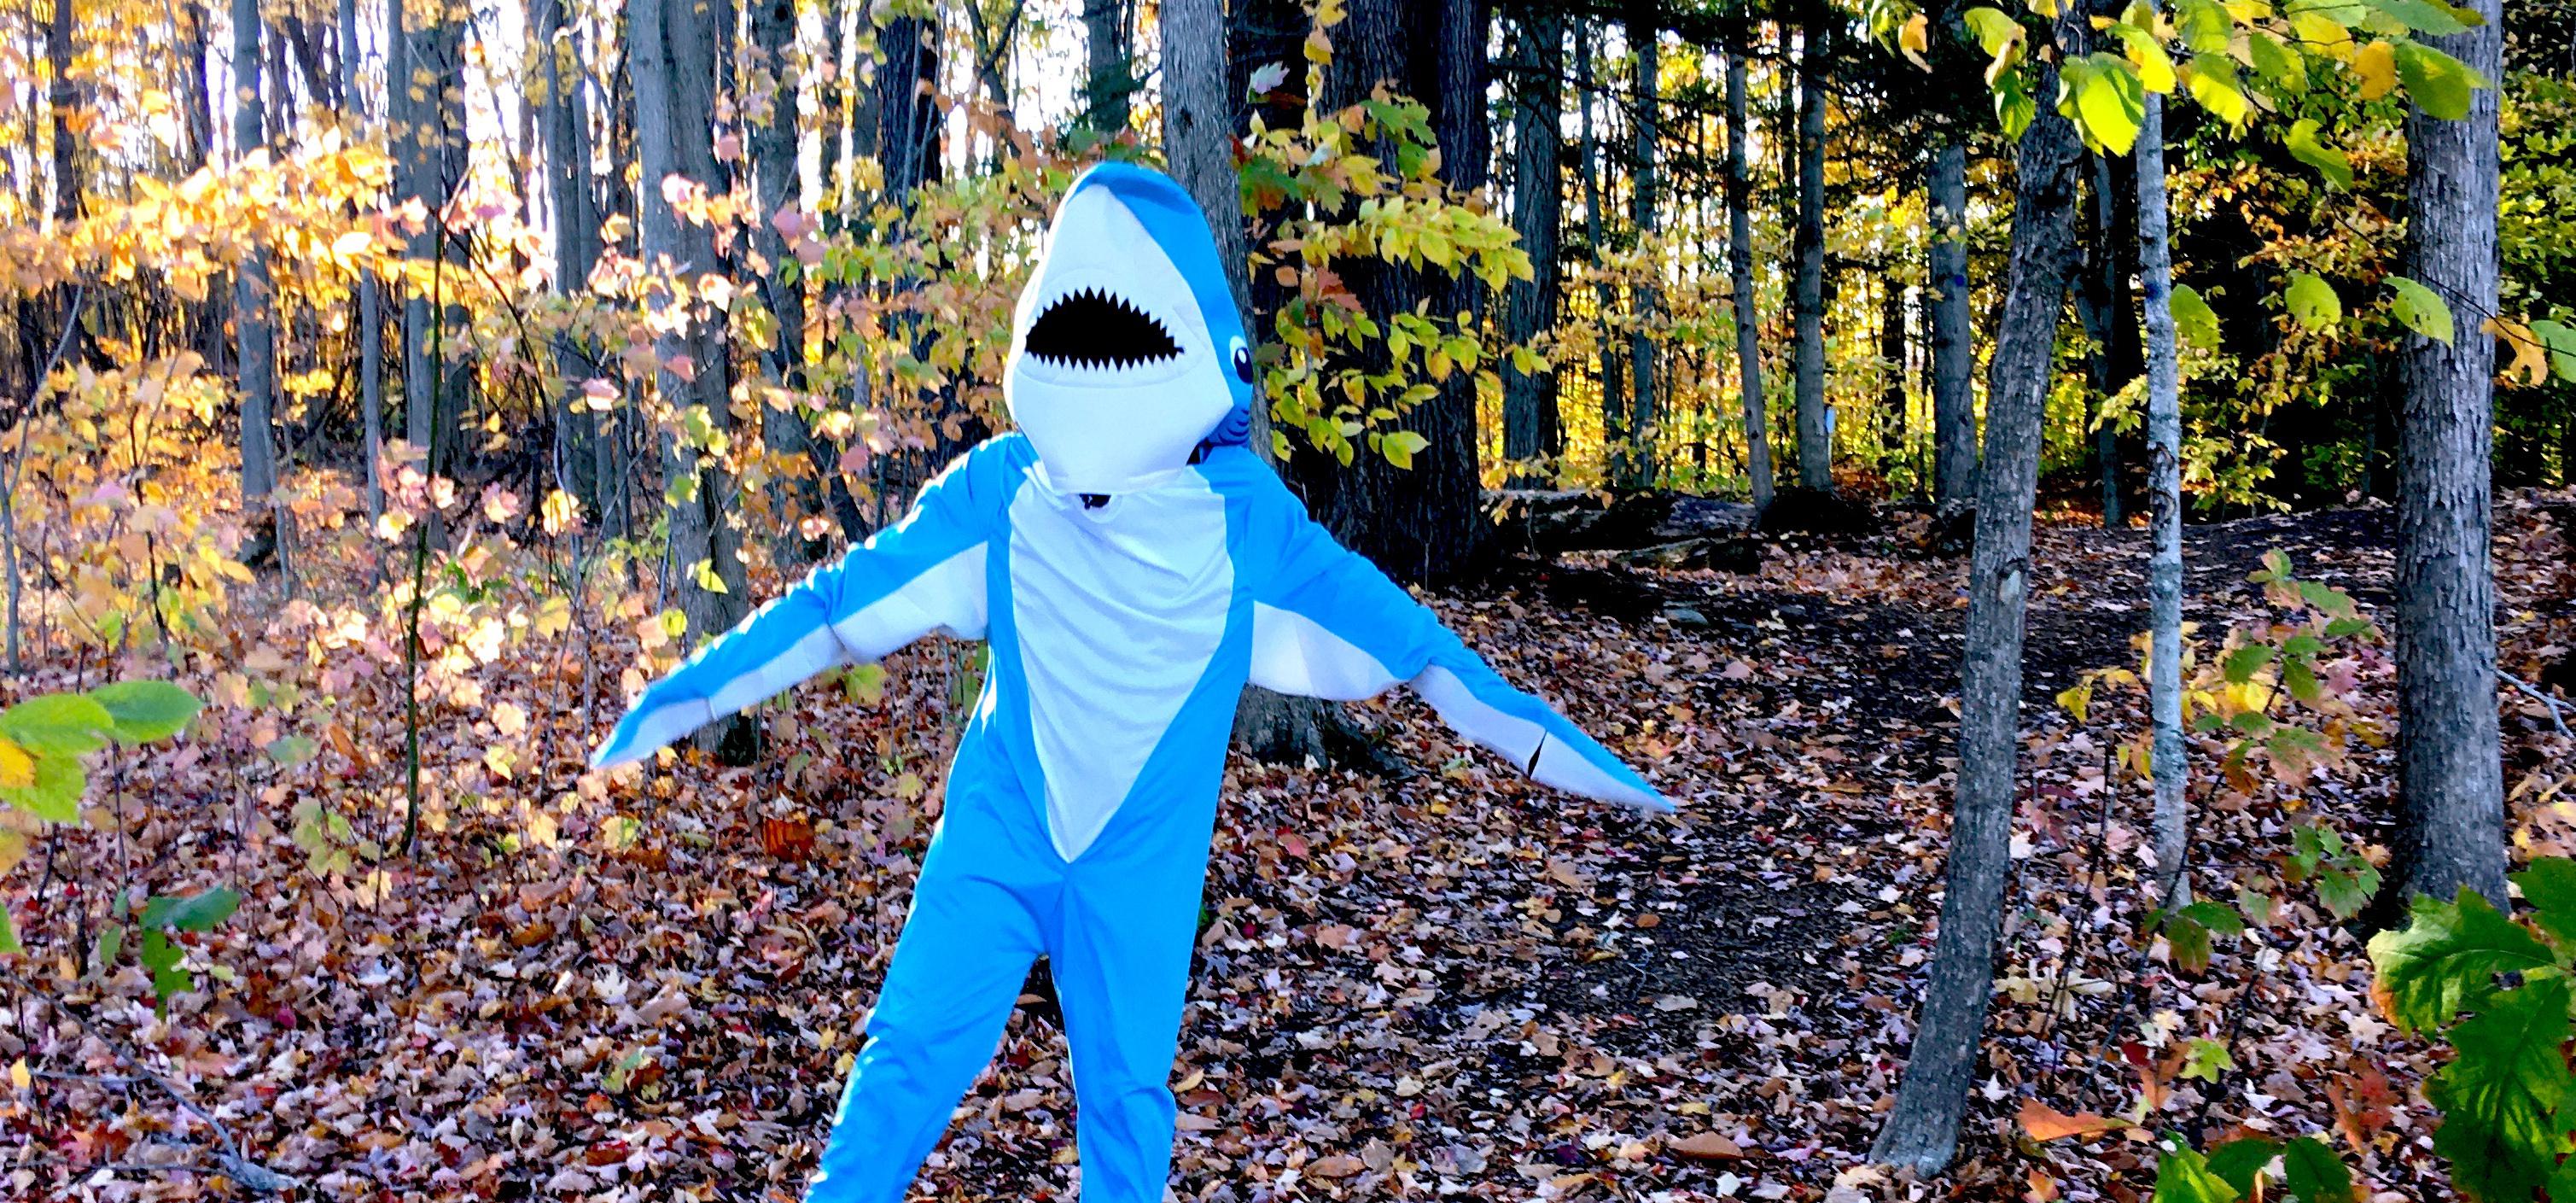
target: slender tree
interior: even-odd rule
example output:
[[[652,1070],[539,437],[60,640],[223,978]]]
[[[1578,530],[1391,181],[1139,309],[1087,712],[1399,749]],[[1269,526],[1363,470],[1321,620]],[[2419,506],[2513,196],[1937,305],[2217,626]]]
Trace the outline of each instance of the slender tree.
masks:
[[[796,52],[797,6],[793,0],[750,0],[749,21],[754,46],[770,78],[769,105],[749,122],[747,143],[759,209],[752,227],[753,244],[763,263],[758,282],[776,332],[759,360],[765,381],[785,394],[786,404],[763,405],[760,418],[763,447],[773,461],[803,474],[782,474],[772,491],[772,504],[782,515],[817,516],[829,510],[846,539],[861,535],[858,509],[846,490],[839,478],[837,450],[819,444],[807,421],[805,400],[809,384],[805,352],[806,305],[804,284],[788,276],[792,255],[782,222],[797,220],[801,210],[799,106],[801,63]],[[775,546],[786,562],[797,562],[822,545],[783,530]]]
[[[2147,481],[2153,551],[2149,572],[2150,614],[2149,684],[2152,737],[2151,757],[2154,797],[2152,825],[2156,898],[2169,908],[2188,900],[2187,852],[2186,748],[2181,713],[2182,500],[2180,490],[2180,422],[2176,329],[2171,306],[2171,262],[2161,94],[2148,93],[2135,153],[2140,255],[2146,337]]]
[[[1796,274],[1792,304],[1795,331],[1796,411],[1800,487],[1821,492],[1832,492],[1832,428],[1825,390],[1824,317],[1824,173],[1830,9],[1819,3],[1810,3],[1798,64]]]
[[[1564,26],[1559,15],[1538,11],[1515,20],[1512,224],[1534,267],[1531,280],[1513,280],[1506,290],[1504,334],[1514,345],[1525,345],[1554,326],[1560,287],[1558,261],[1562,191],[1561,88]],[[1561,446],[1556,380],[1552,367],[1524,373],[1508,361],[1503,366],[1503,455],[1516,466],[1558,456]],[[1546,474],[1526,467],[1516,467],[1513,483],[1527,488],[1543,482]]]
[[[1655,0],[1632,0],[1627,30],[1635,60],[1633,140],[1631,186],[1631,216],[1641,255],[1642,274],[1631,290],[1634,325],[1630,339],[1629,364],[1631,373],[1628,429],[1634,445],[1629,461],[1629,485],[1643,488],[1657,480],[1657,313],[1661,258],[1654,241],[1659,232],[1656,172],[1660,75],[1660,31],[1654,22]]]
[[[1729,270],[1736,337],[1741,415],[1753,503],[1757,510],[1767,510],[1774,494],[1774,467],[1769,442],[1769,418],[1762,382],[1756,288],[1754,277],[1746,150],[1749,122],[1746,58],[1747,48],[1740,45],[1727,55],[1726,169],[1725,191],[1729,226]]]
[[[359,358],[358,391],[362,422],[366,477],[363,494],[370,523],[383,513],[382,469],[383,419],[383,312],[380,280],[373,271],[361,271],[356,283],[358,309],[355,336]],[[366,123],[366,106],[362,86],[357,0],[339,0],[336,13],[339,47],[341,121],[353,137]]]
[[[1599,136],[1594,123],[1594,98],[1599,86],[1594,70],[1594,31],[1589,23],[1578,20],[1574,32],[1577,82],[1579,167],[1584,193],[1586,254],[1595,263],[1594,316],[1598,347],[1596,377],[1607,467],[1615,470],[1626,453],[1622,446],[1627,437],[1625,408],[1617,399],[1626,382],[1618,351],[1618,341],[1609,329],[1609,316],[1617,309],[1610,278],[1596,270],[1607,249],[1603,218],[1605,188],[1602,172]]]
[[[1137,87],[1134,63],[1134,0],[1082,0],[1082,19],[1086,35],[1087,66],[1082,123],[1107,138],[1127,129],[1130,119],[1131,99]],[[1217,46],[1223,47],[1223,27],[1220,23]]]
[[[677,319],[656,323],[657,388],[666,404],[679,411],[698,410],[706,427],[722,432],[731,426],[727,334],[722,312],[673,293],[687,280],[718,265],[710,227],[681,219],[672,197],[688,188],[706,188],[719,179],[709,124],[718,55],[717,25],[708,9],[682,0],[636,0],[628,6],[626,38],[633,84],[640,165],[641,247],[649,266],[679,278],[648,293],[648,305],[658,314],[689,306]],[[669,582],[694,637],[705,638],[729,629],[747,613],[747,579],[734,523],[736,485],[717,457],[702,454],[692,441],[664,434],[662,452],[669,510]],[[748,754],[749,721],[739,719],[701,736],[738,756]]]
[[[1928,192],[1935,232],[1929,247],[1932,384],[1935,437],[1936,512],[1953,519],[1974,502],[1977,472],[1977,428],[1972,387],[1974,351],[1965,237],[1966,151],[1960,135],[1953,131],[1934,153]]]
[[[2073,123],[2045,104],[2020,139],[2006,299],[1989,368],[1988,413],[1968,587],[1958,771],[1941,922],[1903,1084],[1872,1148],[1873,1159],[1933,1174],[1950,1161],[1977,1062],[2009,872],[2033,505],[2056,328],[2076,259],[2077,183],[2084,150]],[[2068,4],[2057,24],[2057,45],[2067,55],[2083,50],[2082,8]],[[2055,95],[2057,59],[2039,57],[2032,94]]]
[[[2403,271],[2449,304],[2454,327],[2448,340],[2402,334],[2403,418],[2399,441],[2395,630],[2399,691],[2399,812],[2391,900],[2422,894],[2448,899],[2465,886],[2505,905],[2505,855],[2491,563],[2490,468],[2494,343],[2482,327],[2498,301],[2499,97],[2492,88],[2480,88],[2464,121],[2442,121],[2410,105],[2406,119],[2408,216],[2402,254]],[[2485,20],[2461,33],[2424,39],[2490,81],[2502,77],[2500,0],[2478,0],[2469,7]]]
[[[242,500],[246,513],[273,508],[278,479],[272,415],[275,387],[275,349],[271,287],[265,249],[254,245],[235,274],[233,293],[237,365],[240,393],[240,449]],[[235,106],[234,137],[235,151],[244,158],[266,147],[261,79],[264,21],[257,0],[233,0]]]

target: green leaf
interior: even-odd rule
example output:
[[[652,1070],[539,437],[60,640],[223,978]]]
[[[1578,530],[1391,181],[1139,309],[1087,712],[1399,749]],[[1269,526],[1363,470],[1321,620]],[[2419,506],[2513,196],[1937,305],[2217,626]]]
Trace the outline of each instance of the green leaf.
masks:
[[[2520,890],[2525,901],[2534,908],[2531,917],[2540,927],[2563,942],[2576,943],[2576,861],[2565,857],[2545,857],[2533,860],[2525,871],[2511,875],[2511,880]]]
[[[148,680],[112,683],[88,693],[111,717],[113,734],[126,743],[145,743],[169,737],[181,730],[202,709],[202,702],[185,690],[167,681]]]
[[[2185,46],[2197,55],[2215,55],[2227,53],[2232,43],[2234,22],[2225,8],[2214,0],[2182,0],[2176,6],[2179,27]]]
[[[2367,0],[2371,7],[2395,20],[2412,32],[2438,36],[2447,36],[2467,31],[2472,23],[2483,25],[2483,17],[2471,9],[2457,9],[2423,0]]]
[[[2186,1044],[2184,1065],[2180,1072],[2181,1077],[2216,1083],[2223,1072],[2237,1067],[2227,1045],[2220,1041],[2196,1037]]]
[[[2180,913],[2191,918],[2212,931],[2232,936],[2241,936],[2247,928],[2241,916],[2226,906],[2213,901],[2203,900],[2184,907]]]
[[[215,887],[187,896],[155,896],[147,902],[139,921],[146,928],[166,928],[196,932],[208,931],[235,912],[243,898],[238,892],[224,887]]]
[[[2308,80],[2304,56],[2273,35],[2258,28],[2249,28],[2247,32],[2250,57],[2257,73],[2286,91],[2293,93],[2305,92]]]
[[[79,804],[86,790],[86,770],[76,755],[47,754],[36,757],[33,765],[34,783],[26,787],[0,789],[0,798],[47,822],[70,823],[77,821]]]
[[[2471,1198],[2491,1203],[2528,1200],[2551,1177],[2560,1157],[2572,1150],[2566,1123],[2556,1118],[2576,1097],[2576,1077],[2570,1074],[2563,1047],[2571,1037],[2569,983],[2560,976],[2534,978],[2521,988],[2490,993],[2478,1013],[2449,1032],[2455,1058],[2426,1084],[2425,1093],[2444,1113],[2435,1135],[2434,1146],[2452,1165],[2455,1184]]]
[[[2352,1203],[2353,1183],[2349,1170],[2330,1146],[2313,1136],[2300,1136],[2290,1141],[2283,1151],[2285,1183],[2290,1193],[2304,1203]]]
[[[2377,975],[2375,993],[2390,1016],[2409,1030],[2439,1030],[2461,1011],[2480,1006],[2496,992],[2495,978],[2502,973],[2531,973],[2553,969],[2557,962],[2551,951],[2527,930],[2498,912],[2484,897],[2464,886],[2454,902],[2420,895],[2413,899],[2408,926],[2376,935],[2367,946]]]
[[[2320,124],[2313,119],[2301,119],[2295,123],[2285,138],[2285,145],[2295,158],[2315,168],[2338,187],[2349,189],[2353,182],[2353,173],[2346,155],[2338,149],[2320,143],[2315,139]]]
[[[2234,1203],[2243,1193],[2212,1170],[2207,1162],[2178,1138],[2167,1136],[2159,1162],[2152,1198],[2153,1203]]]
[[[102,973],[111,968],[121,951],[125,932],[124,924],[116,922],[110,922],[103,925],[96,939],[90,963],[93,969]]]
[[[89,697],[75,694],[52,694],[31,698],[0,712],[0,732],[31,750],[50,755],[80,756],[104,746],[107,731],[114,726],[114,718],[104,706]]]
[[[2338,920],[2348,920],[2364,909],[2379,889],[2381,877],[2378,870],[2364,862],[2364,867],[2357,871],[2330,869],[2321,872],[2317,879],[2316,886],[2320,900]]]
[[[2489,85],[2481,76],[2457,59],[2441,51],[2412,40],[2398,40],[2393,45],[2397,73],[2412,102],[2426,114],[2446,121],[2466,118],[2474,91]]]
[[[2023,35],[2022,26],[2002,9],[1981,6],[1969,8],[1960,15],[1971,35],[1988,55],[1996,55],[2008,44]]]
[[[165,1009],[170,998],[194,987],[194,977],[180,965],[184,954],[169,938],[165,931],[156,928],[145,931],[138,949],[138,958],[149,972],[156,997],[156,1009]]]
[[[2208,350],[2217,350],[2221,336],[2218,316],[2201,294],[2189,285],[2175,284],[2170,292],[2170,307],[2178,335],[2182,342]]]
[[[2135,68],[2123,57],[2097,52],[2065,63],[2062,76],[2072,95],[2074,112],[2088,138],[2112,154],[2127,154],[2134,145],[2143,119],[2143,87]]]
[[[2404,324],[2423,336],[2448,345],[2454,342],[2454,323],[2451,311],[2445,302],[2428,287],[2406,276],[2392,275],[2387,278],[2395,294],[2391,302],[2391,312]]]
[[[2193,918],[2177,914],[2168,919],[2165,926],[2168,944],[2174,964],[2186,972],[2196,975],[2207,971],[2213,952],[2212,938],[2209,929]]]
[[[24,949],[15,929],[5,903],[0,903],[0,954],[16,954],[23,953]]]
[[[2233,684],[2244,684],[2250,682],[2258,672],[2272,661],[2278,649],[2268,644],[2249,644],[2232,650],[2224,657],[2223,668],[2225,679]]]
[[[2550,351],[2553,371],[2563,380],[2576,383],[2576,329],[2556,321],[2543,319],[2529,323],[2529,329]]]
[[[1389,462],[1398,468],[1411,469],[1414,455],[1428,446],[1429,442],[1425,436],[1413,431],[1393,431],[1385,434],[1380,441],[1381,452]]]
[[[2266,1170],[2281,1151],[2281,1144],[2267,1138],[2250,1136],[2239,1138],[2218,1146],[2209,1152],[2206,1164],[2209,1172],[2218,1176],[2240,1196],[2249,1196],[2254,1193],[2256,1176]]]
[[[2331,285],[2315,274],[2304,272],[2292,272],[2284,300],[2292,317],[2304,328],[2318,330],[2333,326],[2341,320],[2342,310],[2339,299]]]
[[[2193,98],[2207,110],[2232,126],[2243,127],[2251,115],[2252,107],[2232,63],[2214,55],[2195,59],[2189,66],[2188,89]]]

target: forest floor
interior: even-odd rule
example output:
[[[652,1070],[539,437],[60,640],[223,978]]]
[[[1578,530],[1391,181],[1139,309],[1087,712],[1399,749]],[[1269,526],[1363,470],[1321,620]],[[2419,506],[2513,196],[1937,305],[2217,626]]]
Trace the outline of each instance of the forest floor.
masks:
[[[2359,939],[2281,877],[2292,823],[2318,818],[2382,844],[2392,752],[2368,746],[2298,787],[2196,792],[2201,889],[2269,883],[2282,905],[2199,973],[2179,969],[2161,937],[2140,946],[2144,784],[2104,766],[2142,727],[2136,696],[2106,689],[2081,725],[2051,699],[2088,670],[2136,664],[2146,550],[2142,533],[2043,525],[2035,550],[2018,860],[1985,1064],[1952,1175],[1926,1184],[1859,1164],[1897,1081],[1940,902],[1965,565],[1923,552],[1903,526],[1878,535],[1774,544],[1752,574],[1631,571],[1598,558],[1521,565],[1434,604],[1506,677],[1547,694],[1681,802],[1678,816],[1653,819],[1550,794],[1459,741],[1410,699],[1367,704],[1360,715],[1417,774],[1405,781],[1236,761],[1229,774],[1177,1087],[1184,1105],[1174,1190],[1184,1198],[2143,1199],[2150,1184],[2147,1128],[2038,1145],[2015,1126],[2024,1103],[2122,1116],[2213,1140],[2230,1129],[2331,1134],[2372,1191],[2437,1199],[2422,1050],[2377,1017]],[[1,1053],[32,1069],[0,1101],[18,1194],[179,1198],[224,1191],[216,1174],[139,1168],[205,1161],[221,1137],[122,1070],[107,1045],[64,1019],[66,1006],[128,1039],[258,1160],[325,1198],[795,1199],[812,1164],[906,903],[972,660],[956,646],[898,655],[879,700],[808,688],[771,725],[780,746],[756,769],[681,768],[584,782],[531,812],[449,797],[416,858],[380,875],[317,876],[288,816],[303,801],[349,806],[369,759],[259,785],[241,818],[158,856],[243,880],[252,901],[192,954],[236,979],[155,1019],[138,969],[65,987],[66,1005],[16,997]],[[937,1199],[1050,1199],[1074,1193],[1073,1108],[1057,1015],[1032,992],[920,1186]],[[2385,623],[2394,514],[2374,508],[2194,527],[2189,614],[2211,645],[2233,624],[2277,618],[2247,574],[2280,547],[2302,575],[2347,588]],[[2519,494],[2498,508],[2503,664],[2528,681],[2576,647],[2575,497]],[[2524,850],[2564,850],[2576,747],[2510,694],[2505,764]],[[560,788],[597,715],[543,667],[492,676],[487,688],[559,734],[541,764]],[[2381,645],[2340,665],[2359,716],[2388,726],[2390,671]],[[68,940],[58,912],[22,917],[32,948]],[[70,845],[104,859],[126,845],[93,835]],[[480,753],[463,732],[441,763]]]

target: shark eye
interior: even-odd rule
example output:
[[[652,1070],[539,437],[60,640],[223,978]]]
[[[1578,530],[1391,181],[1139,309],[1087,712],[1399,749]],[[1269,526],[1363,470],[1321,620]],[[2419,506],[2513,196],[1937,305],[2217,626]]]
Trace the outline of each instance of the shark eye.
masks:
[[[1056,299],[1033,322],[1024,340],[1025,352],[1055,365],[1083,368],[1122,369],[1178,357],[1182,351],[1161,322],[1122,297],[1095,289],[1083,289]]]
[[[1254,379],[1254,368],[1253,359],[1248,347],[1240,336],[1231,340],[1231,357],[1233,369],[1240,380],[1250,384]]]

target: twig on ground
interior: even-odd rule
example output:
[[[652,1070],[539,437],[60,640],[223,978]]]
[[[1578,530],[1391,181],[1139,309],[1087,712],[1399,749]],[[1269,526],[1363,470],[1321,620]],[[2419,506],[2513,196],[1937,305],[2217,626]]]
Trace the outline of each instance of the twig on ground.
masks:
[[[2576,712],[2576,704],[2552,695],[2508,672],[2499,671],[2499,675],[2503,680],[2542,703],[2549,716],[2553,727],[2562,736],[2575,736],[2562,716],[2567,712]]]

